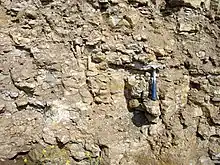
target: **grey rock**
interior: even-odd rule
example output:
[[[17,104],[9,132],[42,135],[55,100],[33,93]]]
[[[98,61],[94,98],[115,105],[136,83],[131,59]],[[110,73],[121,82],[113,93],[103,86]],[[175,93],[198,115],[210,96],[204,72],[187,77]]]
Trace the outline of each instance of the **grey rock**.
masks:
[[[198,133],[205,139],[209,138],[210,136],[215,134],[215,128],[213,127],[208,126],[210,125],[206,125],[208,124],[203,122],[205,121],[200,121],[198,129]]]
[[[219,111],[219,107],[216,107],[212,105],[206,105],[205,108],[207,111],[208,112],[210,113],[210,116],[213,122],[217,124],[220,123],[220,116],[218,112]]]
[[[34,112],[28,111],[23,110],[23,111],[16,112],[13,116],[10,115],[2,117],[0,122],[2,126],[0,131],[5,132],[0,135],[0,142],[4,144],[5,145],[1,145],[0,150],[1,154],[2,153],[0,157],[3,159],[10,158],[12,158],[21,152],[25,152],[29,151],[32,147],[31,148],[30,143],[40,138],[42,131],[41,133],[42,127],[42,116],[38,112]],[[10,131],[4,131],[9,128],[10,126]]]
[[[118,15],[112,15],[114,16],[110,16],[108,22],[109,20],[109,25],[113,27],[117,26],[122,19],[123,18],[116,16]]]
[[[153,101],[147,100],[143,102],[145,109],[148,113],[156,117],[160,116],[161,114],[160,110],[159,101]]]
[[[19,94],[17,93],[19,92],[10,92],[10,94],[9,94],[11,98],[17,98]]]
[[[121,55],[121,60],[123,64],[127,64],[132,62],[132,58],[128,55]]]
[[[136,2],[141,4],[146,5],[151,1],[148,0],[128,0],[131,2]]]
[[[86,150],[85,152],[83,145],[80,143],[71,143],[73,144],[69,144],[68,147],[70,151],[72,157],[73,156],[75,159],[80,160],[87,158],[86,154]]]
[[[36,19],[38,17],[38,13],[33,9],[28,9],[26,10],[25,11],[25,15],[30,18],[32,19]]]
[[[124,17],[124,18],[130,25],[132,27],[136,26],[140,19],[140,17],[139,13],[135,10],[131,9],[133,10],[131,10],[127,13],[126,14]]]
[[[142,54],[134,56],[134,59],[140,62],[145,64],[149,64],[151,62],[156,60],[156,58],[155,54]]]
[[[197,26],[186,22],[182,22],[184,23],[180,23],[179,27],[179,31],[182,32],[196,32],[198,30]]]
[[[118,66],[122,65],[122,62],[120,56],[119,57],[118,53],[114,52],[112,53],[107,53],[107,60],[109,64],[120,65]]]
[[[105,54],[101,53],[96,53],[98,54],[93,54],[92,57],[92,61],[98,63],[99,63],[105,60],[106,58]]]
[[[44,128],[43,132],[44,130],[43,138],[44,142],[49,143],[47,144],[55,145],[56,143],[56,139],[54,133],[47,128]]]
[[[112,73],[111,76],[109,84],[109,86],[111,94],[123,93],[124,91],[125,85],[123,75],[116,73]]]
[[[220,102],[220,97],[213,97],[211,100],[214,102]]]
[[[203,115],[203,111],[202,111],[201,107],[196,107],[198,106],[194,107],[193,106],[194,114],[193,112],[193,117],[198,117]]]
[[[208,75],[207,77],[211,85],[215,85],[213,86],[218,85],[216,86],[220,85],[220,76],[214,76]]]
[[[96,164],[101,156],[101,164],[121,164],[125,165],[150,164],[211,164],[210,160],[219,161],[219,126],[220,122],[219,107],[220,66],[219,51],[219,2],[215,0],[126,0],[102,0],[68,1],[58,0],[54,1],[38,0],[2,0],[0,7],[0,140],[0,160],[14,157],[18,161],[24,156],[33,160],[28,164],[70,164],[83,165]],[[139,68],[149,64],[157,64],[166,65],[165,69],[159,71],[157,80],[158,98],[156,102],[149,100],[149,93],[150,73],[144,71]],[[53,158],[42,157],[42,150],[46,156],[45,151]],[[19,155],[28,151],[28,155]],[[136,70],[133,66],[140,66]],[[134,112],[127,109],[133,108]]]
[[[99,0],[100,3],[108,3],[108,0]]]
[[[152,124],[149,128],[149,135],[151,135],[152,136],[157,134],[161,132],[164,128],[164,127],[161,121],[160,121],[158,122],[156,123],[158,124]]]
[[[90,104],[93,102],[93,99],[91,94],[87,88],[88,87],[82,87],[84,88],[80,88],[79,91],[79,92],[82,97],[83,102]]]
[[[138,85],[138,81],[136,79],[134,75],[133,76],[129,76],[127,79],[127,84],[131,87],[136,85],[137,83]]]
[[[29,105],[28,104],[28,100],[27,96],[24,96],[16,100],[16,102],[15,102],[17,107],[21,107]]]
[[[147,113],[145,113],[145,117],[146,117],[149,123],[154,124],[158,123],[160,120],[159,116],[155,116],[151,114]]]
[[[76,45],[80,45],[80,47],[83,43],[83,39],[81,37],[77,37],[74,41],[75,46]]]
[[[42,108],[45,108],[47,106],[47,102],[46,101],[42,101],[31,98],[28,99],[28,104],[32,105],[36,107],[44,109]]]
[[[184,0],[185,5],[186,4],[189,4],[194,7],[200,7],[202,0],[194,0],[192,1],[188,0]]]
[[[88,151],[92,152],[90,153],[92,157],[100,156],[99,155],[101,151],[100,148],[97,144],[93,144],[94,142],[92,144],[92,142],[88,140],[87,142],[86,140],[85,147],[86,151],[87,149],[86,153],[88,157],[89,156],[88,153],[89,155]]]
[[[210,140],[209,148],[209,152],[211,159],[215,161],[219,161],[220,156],[219,152],[220,154],[219,149],[220,149],[218,143],[219,145],[219,139],[214,137],[211,137]]]
[[[9,52],[13,50],[13,48],[11,44],[11,39],[6,34],[2,33],[1,32],[0,37],[2,41],[0,45],[1,49],[0,54],[3,54],[5,52]],[[7,20],[7,18],[2,16],[5,16],[2,14],[5,14],[1,12],[0,15],[0,27],[2,23],[3,24],[5,25]],[[3,9],[2,11],[4,11]]]
[[[148,85],[145,80],[141,78],[141,80],[137,81],[137,84],[136,85],[131,87],[131,96],[135,98],[141,98],[142,96],[143,91],[148,91]]]
[[[125,45],[127,49],[134,50],[135,53],[140,53],[142,51],[142,47],[139,45],[135,43],[131,43],[133,44],[127,44]]]
[[[214,165],[214,163],[209,157],[203,156],[199,158],[199,164],[202,165]]]
[[[215,154],[212,158],[214,160],[219,160],[220,158],[220,153]]]

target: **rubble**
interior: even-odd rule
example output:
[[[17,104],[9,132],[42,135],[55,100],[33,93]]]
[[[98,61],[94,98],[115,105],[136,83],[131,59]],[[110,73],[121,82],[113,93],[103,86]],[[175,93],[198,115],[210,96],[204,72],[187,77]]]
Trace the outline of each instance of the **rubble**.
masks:
[[[30,1],[20,0],[5,0],[0,2],[0,139],[0,165],[3,161],[26,161],[33,164],[72,164],[76,165],[97,164],[115,165],[120,164],[126,165],[169,164],[195,164],[211,165],[218,164],[220,157],[219,142],[220,130],[219,126],[220,122],[220,77],[219,4],[217,0],[108,0],[55,1],[35,0]],[[160,64],[166,67],[157,73],[157,101],[151,100],[152,88],[152,71],[143,69],[150,64]]]

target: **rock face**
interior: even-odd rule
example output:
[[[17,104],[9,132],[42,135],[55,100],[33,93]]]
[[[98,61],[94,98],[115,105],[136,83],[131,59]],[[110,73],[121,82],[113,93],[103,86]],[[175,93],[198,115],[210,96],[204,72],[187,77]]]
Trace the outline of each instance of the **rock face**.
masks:
[[[76,0],[70,1],[34,0],[30,1],[20,0],[5,0],[0,2],[0,164],[24,164],[31,165],[46,164],[87,165],[92,164],[115,165],[144,165],[151,164],[156,165],[169,164],[198,165],[219,164],[220,160],[220,38],[220,3],[216,0],[114,0]],[[152,72],[143,70],[149,64],[157,64],[166,66],[157,73],[157,101],[151,100],[151,80]]]

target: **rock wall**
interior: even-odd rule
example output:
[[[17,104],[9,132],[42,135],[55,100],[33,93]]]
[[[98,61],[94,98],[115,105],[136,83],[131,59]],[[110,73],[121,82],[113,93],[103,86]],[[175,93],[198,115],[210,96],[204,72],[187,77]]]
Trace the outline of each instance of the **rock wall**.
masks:
[[[97,164],[110,165],[212,165],[220,163],[220,29],[220,2],[216,0],[151,0],[26,0],[0,0],[0,126],[0,165],[24,164],[31,165],[45,164],[85,165]],[[159,64],[165,66],[157,73],[158,101],[150,100],[151,72],[140,69],[150,64]]]

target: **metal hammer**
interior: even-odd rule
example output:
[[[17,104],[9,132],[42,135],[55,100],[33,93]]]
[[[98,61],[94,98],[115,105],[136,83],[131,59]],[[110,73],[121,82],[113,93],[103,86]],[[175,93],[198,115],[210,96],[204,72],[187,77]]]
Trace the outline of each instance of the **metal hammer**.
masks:
[[[157,100],[157,91],[156,78],[157,72],[156,74],[157,69],[164,67],[165,66],[154,65],[149,66],[152,68],[152,72],[151,85],[151,99],[155,101]]]
[[[152,70],[151,85],[151,99],[155,101],[157,100],[157,92],[156,77],[157,73],[155,72],[159,69],[161,69],[165,67],[165,65],[149,65],[145,66],[141,65],[135,65],[135,64],[131,66],[135,67],[135,69],[146,71]]]

